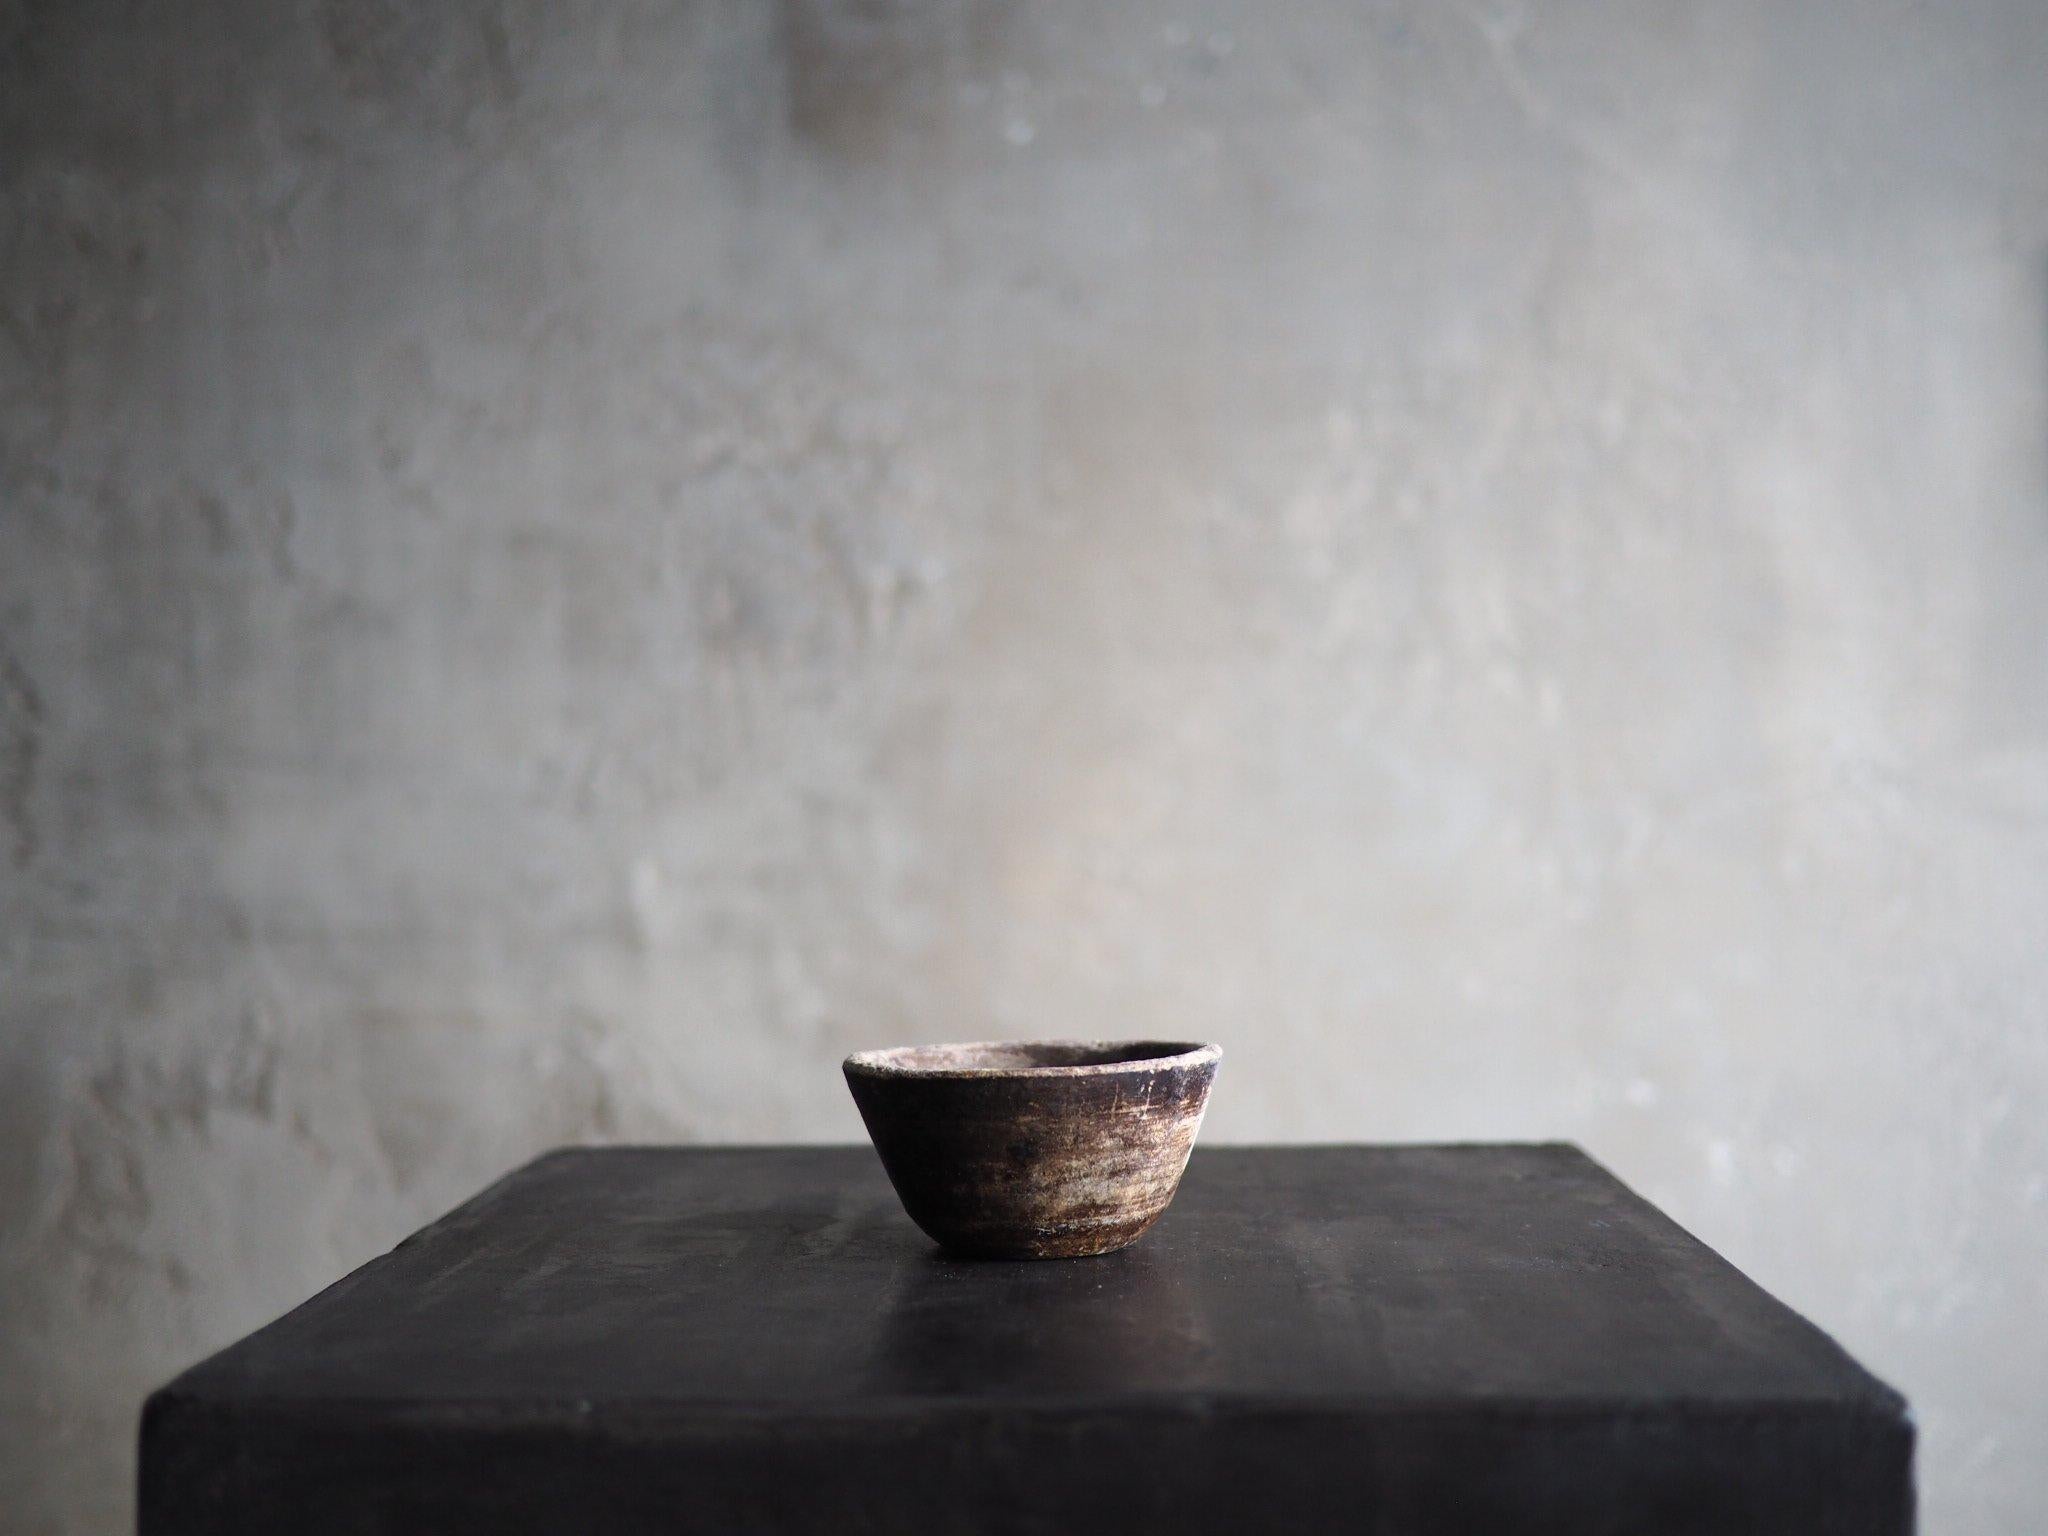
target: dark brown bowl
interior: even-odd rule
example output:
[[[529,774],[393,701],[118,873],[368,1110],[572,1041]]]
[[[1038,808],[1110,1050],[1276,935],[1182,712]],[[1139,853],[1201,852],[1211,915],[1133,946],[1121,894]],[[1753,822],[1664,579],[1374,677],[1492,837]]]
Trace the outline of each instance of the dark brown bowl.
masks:
[[[1192,1148],[1221,1055],[1217,1045],[1179,1042],[1062,1042],[936,1045],[861,1052],[845,1059],[844,1074],[888,1175],[912,1220],[943,1247],[966,1256],[1014,1258],[1077,1257],[1109,1252],[1134,1242],[1160,1217],[1173,1197]]]

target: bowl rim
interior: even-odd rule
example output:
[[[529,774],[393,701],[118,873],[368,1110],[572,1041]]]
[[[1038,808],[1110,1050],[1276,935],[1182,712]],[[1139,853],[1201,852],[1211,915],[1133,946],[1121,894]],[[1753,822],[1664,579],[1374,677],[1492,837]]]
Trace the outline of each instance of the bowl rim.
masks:
[[[847,1073],[882,1078],[909,1079],[1013,1079],[1036,1080],[1100,1076],[1214,1065],[1222,1060],[1222,1047],[1216,1043],[1141,1039],[1105,1040],[1046,1039],[944,1042],[863,1050],[846,1056],[842,1067]],[[1007,1066],[922,1066],[905,1064],[900,1058],[908,1054],[939,1051],[960,1052],[1019,1047],[1053,1046],[1086,1050],[1121,1050],[1139,1046],[1157,1049],[1157,1053],[1115,1061],[1066,1065]]]

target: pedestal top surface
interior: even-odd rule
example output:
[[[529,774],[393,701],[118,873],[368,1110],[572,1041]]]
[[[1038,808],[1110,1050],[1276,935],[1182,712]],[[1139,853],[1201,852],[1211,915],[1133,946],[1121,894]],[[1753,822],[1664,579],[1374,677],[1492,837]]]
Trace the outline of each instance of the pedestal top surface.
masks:
[[[1167,1217],[1133,1249],[1095,1259],[1003,1263],[948,1260],[909,1224],[869,1148],[632,1148],[560,1151],[525,1167],[284,1318],[187,1373],[169,1390],[186,1398],[586,1411],[609,1403],[747,1410],[862,1411],[912,1401],[1111,1403],[1126,1401],[1308,1402],[1442,1408],[1490,1406],[1834,1405],[1892,1416],[1901,1401],[1829,1340],[1577,1150],[1565,1145],[1199,1148]]]

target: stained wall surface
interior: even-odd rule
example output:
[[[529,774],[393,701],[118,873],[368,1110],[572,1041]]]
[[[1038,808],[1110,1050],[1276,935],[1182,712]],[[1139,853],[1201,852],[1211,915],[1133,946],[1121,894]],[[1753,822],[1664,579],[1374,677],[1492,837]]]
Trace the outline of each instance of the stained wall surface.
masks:
[[[138,1401],[157,1380],[305,1296],[531,1152],[568,1140],[857,1139],[836,1058],[868,1044],[1027,1035],[1214,1037],[1229,1051],[1205,1135],[1215,1139],[1575,1138],[1912,1395],[1921,1427],[1926,1530],[1953,1536],[2036,1530],[2048,1511],[2048,76],[2048,11],[2029,0],[1724,5],[803,0],[651,4],[16,4],[0,5],[0,1515],[10,1533],[123,1531]]]

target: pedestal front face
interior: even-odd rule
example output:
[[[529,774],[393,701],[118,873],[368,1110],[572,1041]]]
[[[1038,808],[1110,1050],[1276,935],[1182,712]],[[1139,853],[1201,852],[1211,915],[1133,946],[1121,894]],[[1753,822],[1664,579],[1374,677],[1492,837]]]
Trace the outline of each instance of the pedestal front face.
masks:
[[[156,1393],[143,1416],[142,1536],[361,1533],[1026,1532],[1616,1533],[1885,1536],[1912,1529],[1911,1428],[1900,1397],[1572,1147],[1198,1149],[1173,1207],[1140,1244],[1103,1258],[1023,1263],[949,1261],[910,1225],[869,1149],[629,1149],[563,1152],[530,1164],[389,1254]]]

